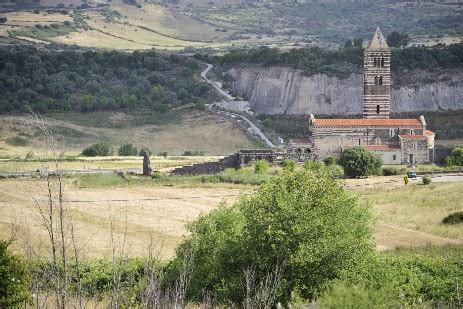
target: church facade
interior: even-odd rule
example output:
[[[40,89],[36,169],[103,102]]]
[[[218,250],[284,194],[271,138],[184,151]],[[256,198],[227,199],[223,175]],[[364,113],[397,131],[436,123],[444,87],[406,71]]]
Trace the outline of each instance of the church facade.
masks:
[[[310,138],[303,140],[291,140],[289,144],[289,151],[317,159],[322,159],[329,155],[340,156],[345,149],[355,146],[362,146],[377,153],[382,157],[384,164],[407,164],[412,165],[416,164],[429,163],[431,158],[430,153],[434,146],[434,133],[426,129],[426,120],[422,115],[417,119],[390,119],[391,56],[391,51],[378,27],[373,38],[366,49],[364,58],[363,105],[363,118],[354,119],[350,118],[323,119],[317,118],[311,113],[309,123]]]

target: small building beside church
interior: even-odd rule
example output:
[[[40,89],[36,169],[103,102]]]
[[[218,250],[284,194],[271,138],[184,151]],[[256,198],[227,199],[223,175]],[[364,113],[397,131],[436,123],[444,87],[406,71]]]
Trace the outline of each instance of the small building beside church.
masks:
[[[381,156],[385,164],[415,164],[430,163],[431,159],[430,153],[434,146],[434,133],[426,129],[426,120],[422,115],[417,119],[390,119],[391,55],[391,51],[379,28],[377,28],[373,38],[366,49],[364,58],[363,107],[363,118],[346,118],[324,119],[317,118],[311,113],[309,123],[310,136],[306,140],[292,140],[289,144],[289,152],[305,154],[310,154],[313,159],[322,159],[329,155],[340,156],[345,149],[355,146],[363,146]]]

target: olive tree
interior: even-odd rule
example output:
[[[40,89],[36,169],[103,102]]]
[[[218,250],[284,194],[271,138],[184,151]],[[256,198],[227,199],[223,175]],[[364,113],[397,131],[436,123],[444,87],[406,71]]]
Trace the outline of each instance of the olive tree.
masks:
[[[179,247],[177,261],[182,259],[183,253],[186,249],[195,251],[195,258],[189,294],[196,300],[200,300],[203,292],[206,290],[216,294],[219,302],[243,304],[244,276],[245,270],[252,269],[256,282],[264,282],[270,272],[279,269],[279,280],[277,289],[277,301],[288,302],[294,294],[307,299],[314,299],[315,295],[324,289],[331,280],[341,277],[344,270],[362,267],[374,253],[369,210],[353,196],[345,191],[325,170],[317,172],[303,171],[283,174],[270,180],[261,186],[256,193],[249,197],[245,197],[231,207],[223,206],[199,219],[190,226],[191,236]]]

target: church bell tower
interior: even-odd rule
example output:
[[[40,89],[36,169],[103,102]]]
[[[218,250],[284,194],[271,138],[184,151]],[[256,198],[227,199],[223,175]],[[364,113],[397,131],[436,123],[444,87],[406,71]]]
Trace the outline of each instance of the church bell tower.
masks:
[[[363,118],[389,118],[390,112],[390,92],[391,78],[390,69],[391,51],[379,28],[377,28],[373,38],[365,51],[364,60],[364,79],[363,108]]]

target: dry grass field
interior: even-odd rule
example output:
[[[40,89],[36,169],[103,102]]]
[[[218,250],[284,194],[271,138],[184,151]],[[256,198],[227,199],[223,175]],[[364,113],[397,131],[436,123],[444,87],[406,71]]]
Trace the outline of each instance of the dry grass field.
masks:
[[[146,147],[156,154],[160,152],[166,152],[170,155],[178,155],[188,150],[193,151],[202,151],[209,155],[222,155],[232,153],[242,148],[252,148],[259,147],[259,143],[242,130],[240,123],[225,117],[210,113],[183,109],[161,114],[150,112],[127,113],[115,112],[69,113],[44,115],[49,127],[53,131],[56,138],[60,143],[60,148],[68,155],[77,155],[87,146],[100,141],[109,143],[113,147],[115,152],[121,144],[129,142],[139,148]],[[37,137],[28,122],[27,116],[0,116],[0,157],[7,158],[18,156],[24,158],[27,153],[32,151],[39,156],[43,156],[47,146],[41,138]],[[13,138],[19,138],[26,141],[27,145],[23,146],[15,146],[8,143]]]
[[[171,257],[176,247],[186,233],[185,225],[197,218],[200,214],[209,212],[225,200],[229,203],[236,201],[241,194],[248,194],[257,187],[231,184],[210,184],[192,183],[188,186],[174,185],[164,186],[159,184],[143,182],[127,185],[113,176],[107,179],[91,176],[88,179],[70,176],[65,178],[65,198],[74,222],[77,240],[84,249],[86,258],[101,257],[109,254],[111,229],[119,241],[126,235],[131,254],[136,256],[146,254],[148,245],[153,240],[161,250],[163,258]],[[463,244],[463,229],[459,226],[443,226],[440,222],[448,213],[463,210],[461,195],[463,183],[442,183],[425,186],[411,183],[408,187],[399,186],[396,178],[373,178],[365,180],[348,180],[345,185],[362,199],[372,202],[376,222],[374,231],[378,250],[391,249],[398,246],[409,246]],[[22,251],[24,238],[45,248],[46,233],[37,221],[37,209],[35,201],[45,203],[45,181],[40,179],[0,179],[0,238],[10,237],[12,223],[19,227],[18,240],[15,248]],[[358,184],[369,182],[369,186],[358,189]]]

